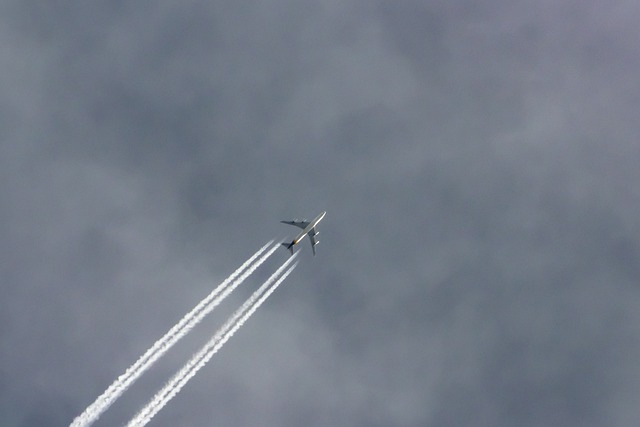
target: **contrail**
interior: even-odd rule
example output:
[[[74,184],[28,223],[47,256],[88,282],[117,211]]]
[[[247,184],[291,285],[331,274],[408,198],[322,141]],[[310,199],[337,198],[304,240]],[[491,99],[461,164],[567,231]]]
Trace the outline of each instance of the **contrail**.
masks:
[[[297,266],[297,262],[281,275],[282,272],[298,254],[295,253],[268,279],[245,302],[225,323],[202,349],[195,354],[191,358],[154,397],[127,425],[127,427],[137,427],[146,425],[182,388],[211,358],[233,335],[259,307],[275,290],[280,284],[293,270]]]
[[[99,418],[124,391],[181,338],[185,335],[209,313],[227,296],[270,256],[275,252],[279,245],[275,245],[265,254],[256,261],[259,256],[274,242],[271,240],[261,248],[226,279],[188,313],[161,338],[157,341],[131,366],[111,384],[103,394],[72,422],[71,427],[89,426]]]

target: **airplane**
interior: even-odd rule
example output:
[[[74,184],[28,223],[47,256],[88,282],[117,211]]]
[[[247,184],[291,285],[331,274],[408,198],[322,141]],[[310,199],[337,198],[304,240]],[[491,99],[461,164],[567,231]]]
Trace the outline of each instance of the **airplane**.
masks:
[[[305,220],[301,221],[294,220],[292,221],[280,221],[283,223],[296,226],[303,229],[290,243],[282,243],[291,253],[293,256],[293,248],[299,241],[303,239],[305,235],[309,236],[314,256],[316,252],[314,247],[320,242],[314,237],[320,233],[314,227],[322,220],[326,213],[326,211],[324,211],[313,220],[309,222]]]

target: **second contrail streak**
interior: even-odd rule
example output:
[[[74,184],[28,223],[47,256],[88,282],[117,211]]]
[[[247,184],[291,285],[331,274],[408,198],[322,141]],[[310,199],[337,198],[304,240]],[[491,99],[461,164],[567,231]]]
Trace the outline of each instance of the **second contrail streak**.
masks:
[[[282,273],[298,254],[296,253],[286,261],[267,279],[223,325],[203,348],[194,355],[154,397],[127,425],[127,427],[138,427],[146,425],[158,411],[179,392],[186,383],[197,373],[246,321],[271,294],[290,273],[296,267],[297,263]]]

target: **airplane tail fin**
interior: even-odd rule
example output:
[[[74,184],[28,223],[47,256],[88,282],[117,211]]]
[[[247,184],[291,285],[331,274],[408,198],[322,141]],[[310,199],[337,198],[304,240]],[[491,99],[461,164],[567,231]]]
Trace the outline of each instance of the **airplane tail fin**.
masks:
[[[280,243],[284,246],[290,251],[291,255],[293,255],[293,242],[291,243]]]

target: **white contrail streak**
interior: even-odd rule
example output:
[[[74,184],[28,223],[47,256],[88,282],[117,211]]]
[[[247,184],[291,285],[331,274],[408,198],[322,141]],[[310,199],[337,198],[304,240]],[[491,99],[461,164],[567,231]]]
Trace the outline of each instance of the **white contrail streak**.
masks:
[[[273,243],[273,239],[262,247],[199,303],[150,348],[131,366],[111,384],[105,392],[81,414],[73,421],[70,427],[87,427],[97,420],[124,391],[181,338],[185,335],[209,313],[242,282],[258,268],[278,248],[279,244],[275,245],[256,261],[256,259]]]
[[[193,376],[203,367],[275,290],[297,265],[297,262],[282,274],[283,271],[298,254],[291,257],[248,298],[245,302],[225,323],[202,349],[195,354],[191,358],[154,397],[127,425],[127,427],[138,427],[146,425],[163,406],[172,399]]]

